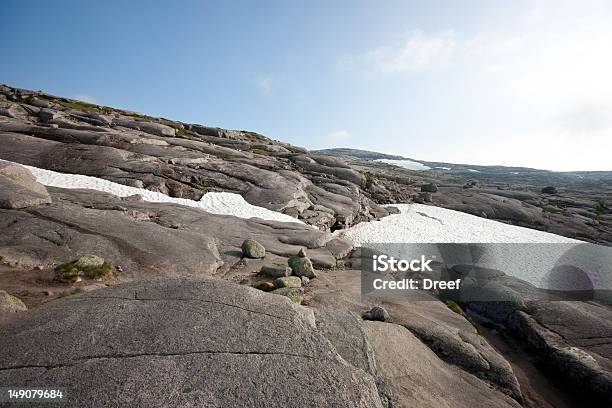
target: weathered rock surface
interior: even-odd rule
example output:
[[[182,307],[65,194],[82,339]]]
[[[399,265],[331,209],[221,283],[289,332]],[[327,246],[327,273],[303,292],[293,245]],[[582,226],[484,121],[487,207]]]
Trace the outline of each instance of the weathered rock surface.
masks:
[[[562,383],[572,387],[572,392],[587,397],[591,406],[609,406],[612,402],[612,347],[610,346],[612,337],[612,308],[607,301],[566,301],[542,300],[542,294],[528,284],[512,277],[504,276],[491,276],[487,285],[511,294],[512,302],[475,301],[466,302],[468,314],[484,324],[506,332],[519,340],[537,359],[542,366],[547,367]]]
[[[0,161],[0,208],[9,209],[23,208],[43,204],[50,203],[51,199],[45,187],[39,183],[36,182],[36,178],[24,167],[10,163]]]
[[[124,200],[112,195],[89,190],[74,190],[49,188],[54,203],[18,210],[0,210],[0,256],[8,263],[22,266],[55,265],[77,259],[81,254],[94,253],[123,269],[122,279],[150,278],[158,276],[225,276],[242,257],[241,246],[245,236],[256,238],[268,251],[280,263],[303,247],[308,247],[315,263],[320,261],[324,265],[335,264],[335,250],[325,246],[338,240],[329,234],[303,225],[214,215],[199,209],[177,205]],[[262,266],[254,264],[244,270],[245,275],[257,272]]]
[[[189,406],[228,407],[292,406],[297,402],[299,406],[382,407],[373,377],[344,361],[327,340],[316,331],[306,309],[291,304],[287,298],[216,280],[202,281],[173,279],[128,284],[55,301],[29,313],[28,318],[14,321],[3,328],[4,335],[0,337],[0,383],[23,387],[44,384],[70,384],[67,406],[86,407],[117,404],[138,407]]]
[[[309,302],[315,309],[317,326],[347,361],[377,377],[380,395],[394,406],[421,406],[417,402],[433,407],[440,406],[442,399],[449,406],[465,406],[465,400],[477,406],[520,406],[516,401],[521,399],[520,387],[509,363],[488,344],[465,318],[453,312],[441,302],[433,297],[428,301],[386,301],[362,299],[360,293],[360,271],[332,271],[320,277],[311,284],[315,294]],[[463,401],[449,400],[450,395],[438,400],[431,394],[434,388],[443,384],[450,389],[466,381],[470,384],[469,389],[461,389]],[[361,319],[362,311],[381,304],[393,318],[393,323],[366,322]],[[421,362],[427,368],[431,381],[415,374]],[[380,360],[389,365],[389,371],[379,369]],[[439,369],[444,374],[434,380]],[[401,363],[391,364],[394,356]],[[380,328],[379,324],[385,326],[390,326],[389,330]],[[369,327],[379,328],[373,332],[369,332]],[[380,349],[373,346],[373,342],[378,342]]]

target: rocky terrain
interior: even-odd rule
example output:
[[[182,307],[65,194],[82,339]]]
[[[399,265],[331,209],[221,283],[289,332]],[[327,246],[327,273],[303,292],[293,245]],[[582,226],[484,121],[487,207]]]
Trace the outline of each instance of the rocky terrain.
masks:
[[[149,117],[142,114],[93,105],[40,93],[0,86],[0,158],[66,173],[85,174],[136,187],[141,187],[173,196],[195,199],[210,191],[227,191],[241,194],[249,203],[291,215],[326,230],[335,229],[388,214],[387,210],[376,204],[364,188],[366,177],[333,157],[310,153],[303,149],[273,140],[252,132],[227,130]]]
[[[468,188],[461,176],[416,172],[355,157],[340,158],[295,147],[249,132],[227,130],[177,122],[4,86],[0,90],[0,159],[67,173],[84,174],[177,197],[198,199],[208,191],[238,192],[251,204],[288,214],[306,224],[219,215],[179,204],[146,202],[139,196],[120,197],[94,190],[45,187],[18,163],[0,163],[0,385],[67,387],[70,407],[125,405],[148,407],[178,406],[463,407],[548,407],[609,406],[611,402],[610,306],[602,302],[539,302],[529,298],[529,285],[507,302],[456,302],[442,294],[432,294],[427,301],[388,301],[360,296],[360,278],[353,244],[330,231],[387,216],[394,210],[381,204],[419,201],[603,244],[610,244],[609,187],[594,189],[556,185],[557,193],[543,194],[539,185],[522,186],[476,181]],[[501,290],[513,290],[526,283],[498,273],[489,279]],[[553,203],[570,202],[562,213],[544,210]],[[584,209],[582,216],[567,208]]]
[[[553,233],[589,242],[612,245],[612,172],[582,172],[560,173],[532,169],[497,166],[472,166],[443,163],[421,162],[431,167],[430,171],[416,171],[376,161],[380,159],[405,160],[400,156],[391,156],[378,153],[351,149],[330,149],[317,152],[340,158],[366,176],[368,189],[373,198],[380,202],[402,202],[398,196],[388,194],[397,185],[403,186],[402,193],[417,202],[423,202],[511,224]]]

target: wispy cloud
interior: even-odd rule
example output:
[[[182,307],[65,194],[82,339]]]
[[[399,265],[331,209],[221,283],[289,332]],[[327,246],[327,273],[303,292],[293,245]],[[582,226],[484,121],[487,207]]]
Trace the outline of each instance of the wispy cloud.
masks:
[[[271,77],[264,76],[260,76],[255,79],[255,84],[260,91],[264,94],[269,94],[272,90],[273,85],[273,81]]]
[[[338,59],[338,67],[342,70],[370,73],[388,74],[409,73],[419,72],[438,68],[446,64],[455,46],[454,32],[450,31],[429,35],[417,30],[409,34],[399,43],[392,45],[385,45],[356,56],[346,56]]]
[[[345,130],[336,130],[328,134],[327,139],[328,139],[330,143],[340,143],[348,140],[352,137],[351,136],[349,132]]]

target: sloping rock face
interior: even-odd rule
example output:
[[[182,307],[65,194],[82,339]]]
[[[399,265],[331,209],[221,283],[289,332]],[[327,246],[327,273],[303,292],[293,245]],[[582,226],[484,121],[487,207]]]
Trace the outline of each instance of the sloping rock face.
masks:
[[[41,204],[50,203],[51,199],[45,187],[39,183],[36,182],[36,178],[24,167],[10,163],[0,161],[0,208],[11,209],[24,208]]]
[[[373,377],[345,362],[326,339],[317,332],[303,307],[293,306],[287,298],[216,280],[200,281],[168,279],[146,283],[133,283],[55,301],[4,327],[0,342],[0,383],[15,386],[31,386],[69,384],[67,406],[88,407],[114,405],[140,407],[188,406],[224,407],[274,407],[289,406],[382,407]]]
[[[466,407],[520,407],[522,396],[518,382],[508,362],[483,339],[479,337],[474,327],[464,318],[452,311],[436,298],[422,301],[382,301],[374,299],[360,298],[360,272],[355,270],[332,271],[317,278],[312,284],[314,293],[308,303],[315,308],[317,327],[334,345],[344,359],[375,377],[381,397],[389,407]],[[382,306],[391,314],[392,323],[362,321],[361,314],[375,305]]]
[[[385,216],[391,211],[376,204],[366,189],[366,178],[339,159],[310,153],[303,149],[269,139],[253,132],[233,131],[171,121],[14,88],[1,85],[0,90],[0,158],[56,171],[89,175],[136,187],[142,187],[177,197],[198,199],[208,191],[227,191],[241,194],[249,203],[288,214],[323,229],[335,229],[362,221]]]
[[[49,187],[53,203],[22,209],[0,210],[1,227],[0,242],[0,257],[10,264],[33,267],[54,265],[75,259],[82,254],[93,253],[122,267],[125,279],[148,278],[163,276],[184,276],[201,277],[213,275],[223,277],[242,257],[241,245],[246,238],[257,239],[266,249],[266,260],[272,262],[277,258],[286,264],[286,259],[303,248],[309,248],[309,253],[315,265],[327,267],[335,266],[341,242],[330,234],[300,223],[286,223],[211,214],[199,209],[172,204],[152,203],[117,197],[113,195],[90,190],[66,189]]]

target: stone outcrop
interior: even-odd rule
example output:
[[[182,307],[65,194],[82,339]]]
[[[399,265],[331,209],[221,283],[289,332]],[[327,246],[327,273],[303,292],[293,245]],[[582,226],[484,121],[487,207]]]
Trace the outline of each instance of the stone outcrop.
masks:
[[[89,407],[118,404],[136,407],[191,406],[223,407],[300,406],[368,407],[382,408],[375,382],[371,375],[343,360],[331,344],[314,328],[312,312],[300,306],[292,305],[288,299],[218,280],[198,281],[174,279],[126,284],[115,288],[99,290],[55,301],[30,313],[27,318],[8,323],[0,337],[0,383],[24,387],[45,384],[70,384],[66,407]]]
[[[288,214],[323,229],[338,229],[361,221],[385,216],[391,211],[378,205],[366,188],[366,177],[339,160],[325,155],[312,154],[303,149],[273,140],[253,132],[228,130],[155,118],[131,112],[93,105],[40,93],[0,86],[0,158],[60,172],[90,175],[126,185],[158,191],[171,196],[198,200],[207,191],[226,191],[241,194],[249,203]]]
[[[24,167],[11,163],[0,161],[0,208],[9,209],[16,209],[29,207],[42,204],[50,203],[51,199],[45,187],[39,183],[36,182],[36,178]]]

